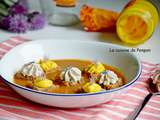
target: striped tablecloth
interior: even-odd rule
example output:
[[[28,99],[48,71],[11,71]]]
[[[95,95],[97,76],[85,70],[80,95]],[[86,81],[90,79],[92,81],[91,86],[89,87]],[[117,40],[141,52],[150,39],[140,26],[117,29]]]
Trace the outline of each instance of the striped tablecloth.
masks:
[[[143,69],[141,77],[137,81],[126,93],[116,97],[115,99],[107,103],[92,107],[88,108],[72,109],[62,109],[51,107],[44,106],[27,100],[19,95],[15,92],[9,87],[0,80],[0,119],[7,120],[125,120],[132,118],[130,117],[133,113],[137,107],[148,93],[148,85],[147,80],[150,76],[153,71],[155,70],[157,65],[147,62],[142,62]],[[160,96],[154,96],[145,107],[138,117],[137,120],[160,120]],[[15,37],[2,43],[0,43],[0,56],[1,58],[4,54],[17,45],[26,41],[28,41],[19,37]]]

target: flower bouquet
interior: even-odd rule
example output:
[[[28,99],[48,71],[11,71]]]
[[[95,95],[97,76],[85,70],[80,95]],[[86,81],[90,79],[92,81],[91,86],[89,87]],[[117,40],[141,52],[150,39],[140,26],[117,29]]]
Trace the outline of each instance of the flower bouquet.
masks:
[[[36,30],[44,28],[45,24],[46,24],[46,20],[44,16],[45,15],[43,15],[37,11],[29,12],[28,5],[27,7],[26,0],[1,0],[0,7],[0,28],[6,30],[10,31],[11,32],[19,33],[23,33],[29,30]]]

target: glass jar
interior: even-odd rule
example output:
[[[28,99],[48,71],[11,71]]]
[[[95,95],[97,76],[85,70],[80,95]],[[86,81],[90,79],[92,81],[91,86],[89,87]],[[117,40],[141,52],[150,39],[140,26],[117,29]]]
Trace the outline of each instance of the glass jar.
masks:
[[[117,33],[121,40],[125,42],[125,43],[132,44],[137,44],[142,43],[147,40],[151,36],[155,29],[158,22],[158,18],[159,18],[157,9],[156,8],[152,3],[146,0],[132,0],[132,1],[128,3],[121,13],[118,19],[117,24]]]
[[[68,26],[73,25],[79,23],[79,11],[81,6],[86,3],[86,0],[52,0],[48,1],[50,5],[49,6],[51,7],[52,5],[52,8],[50,8],[49,7],[44,10],[49,11],[45,14],[47,14],[49,23],[53,25],[62,26]],[[41,4],[45,4],[43,3],[42,2],[43,1],[45,0],[41,0],[41,2]],[[47,8],[47,5],[46,6]]]

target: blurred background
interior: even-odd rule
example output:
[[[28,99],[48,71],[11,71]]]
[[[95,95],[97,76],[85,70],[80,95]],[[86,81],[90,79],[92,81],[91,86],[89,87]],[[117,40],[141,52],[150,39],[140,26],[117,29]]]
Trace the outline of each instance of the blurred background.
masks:
[[[20,36],[27,39],[34,40],[56,39],[75,40],[86,40],[97,41],[115,44],[116,44],[124,46],[126,45],[118,38],[117,34],[113,33],[101,32],[88,32],[84,31],[84,30],[80,24],[79,24],[72,26],[66,27],[57,26],[53,26],[49,24],[48,23],[45,27],[45,28],[33,31],[28,31],[24,33],[14,33],[10,32],[0,29],[0,42],[4,41],[11,38],[11,37]],[[133,46],[136,48],[137,47],[147,49],[151,49],[151,52],[145,53],[136,53],[141,57],[146,60],[155,62],[156,64],[159,60],[160,62],[160,58],[156,55],[159,54],[160,49],[159,44],[160,46],[160,39],[159,41],[160,35],[160,26],[159,24],[157,28],[155,31],[152,36],[152,37],[148,38],[150,39],[144,43],[137,46]],[[130,0],[77,0],[82,2],[79,5],[79,7],[75,7],[74,10],[79,16],[79,10],[82,4],[87,4],[91,6],[96,7],[103,8],[115,11],[120,12],[123,8]],[[55,6],[53,2],[53,0],[19,0],[24,2],[22,3],[26,5],[27,5],[29,9],[30,12],[37,11],[41,12],[48,16],[48,15],[52,14],[55,10]],[[149,0],[159,9],[158,11],[160,14],[160,0]],[[30,17],[33,18],[34,14],[31,14]],[[69,8],[72,13],[73,8]],[[1,0],[0,4],[4,0]],[[12,1],[16,1],[18,0],[10,0]],[[5,0],[6,1],[11,1],[9,0]],[[153,57],[149,57],[147,56],[152,56]],[[64,21],[66,20],[65,18]]]

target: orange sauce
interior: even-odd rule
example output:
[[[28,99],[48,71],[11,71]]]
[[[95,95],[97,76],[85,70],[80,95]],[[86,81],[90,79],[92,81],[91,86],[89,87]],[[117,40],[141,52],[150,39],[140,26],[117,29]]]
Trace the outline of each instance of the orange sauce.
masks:
[[[54,70],[47,73],[46,74],[47,79],[48,79],[52,80],[54,85],[56,86],[54,87],[47,90],[46,91],[46,92],[55,93],[66,93],[70,94],[77,93],[82,93],[83,91],[82,92],[82,87],[85,83],[89,81],[89,76],[88,76],[85,74],[83,74],[84,69],[89,65],[93,63],[92,62],[87,60],[68,59],[63,59],[61,60],[55,60],[53,61],[57,63],[57,64],[61,70],[67,68],[65,67],[73,66],[79,68],[82,72],[82,82],[80,83],[75,84],[70,86],[62,84],[59,82],[57,82],[57,75],[58,77],[60,75],[60,71],[56,71]],[[14,77],[14,82],[19,85],[26,87],[31,86],[33,86],[32,82],[24,79],[21,79]],[[121,77],[125,85],[125,78],[122,73],[115,68],[104,64],[104,65],[107,70],[111,70],[115,72],[120,79]],[[57,85],[59,86],[57,88],[56,84]]]

